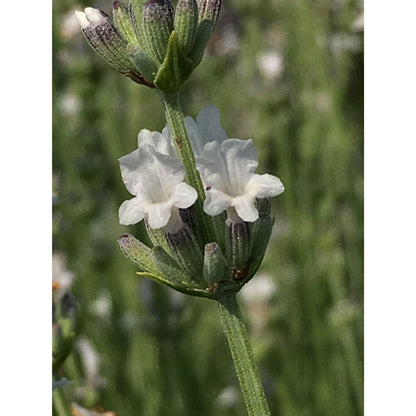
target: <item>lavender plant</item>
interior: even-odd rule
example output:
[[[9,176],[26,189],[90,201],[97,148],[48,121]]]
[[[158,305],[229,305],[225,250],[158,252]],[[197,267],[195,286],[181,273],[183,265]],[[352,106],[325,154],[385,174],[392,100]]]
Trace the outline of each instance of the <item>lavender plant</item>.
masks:
[[[267,174],[261,175],[254,173],[258,165],[256,151],[252,140],[229,139],[220,122],[220,111],[213,105],[201,110],[195,121],[182,113],[179,94],[181,87],[201,61],[207,43],[214,30],[220,12],[220,0],[179,0],[175,11],[169,0],[132,0],[128,5],[118,1],[113,3],[113,21],[103,11],[89,7],[75,14],[86,39],[93,49],[119,72],[136,82],[156,90],[164,107],[167,124],[161,133],[142,129],[138,135],[138,149],[119,159],[123,182],[133,198],[123,202],[119,210],[120,223],[126,225],[135,224],[143,220],[153,247],[149,247],[130,234],[124,234],[118,240],[121,250],[139,268],[138,275],[155,280],[185,294],[212,299],[217,301],[222,325],[232,354],[248,413],[252,415],[266,415],[270,414],[235,295],[255,274],[262,261],[271,233],[273,222],[270,199],[284,191],[283,185],[277,177]]]

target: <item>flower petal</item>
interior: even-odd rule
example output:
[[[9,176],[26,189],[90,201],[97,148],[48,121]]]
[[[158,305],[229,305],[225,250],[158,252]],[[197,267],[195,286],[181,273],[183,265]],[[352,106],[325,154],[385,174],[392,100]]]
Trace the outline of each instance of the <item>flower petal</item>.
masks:
[[[146,211],[145,208],[146,202],[136,197],[129,200],[124,201],[121,205],[119,209],[119,218],[120,224],[127,225],[131,225],[137,223],[143,219]]]
[[[279,178],[269,174],[257,175],[259,174],[254,174],[249,181],[247,185],[247,192],[257,198],[273,197],[283,193],[284,189],[283,185]]]
[[[211,141],[216,141],[220,143],[228,137],[220,122],[220,112],[218,108],[212,105],[210,105],[201,110],[196,119],[196,123],[191,117],[185,117],[185,124],[188,135],[192,145],[192,148],[196,156],[203,154],[205,144]]]
[[[255,221],[260,217],[254,203],[254,199],[252,199],[246,196],[242,196],[234,199],[233,204],[234,202],[234,207],[239,217],[243,220],[247,222],[253,222]]]
[[[137,149],[127,155],[123,156],[119,159],[121,174],[124,183],[128,191],[133,195],[137,195],[137,177],[139,174],[140,165],[139,154],[139,150]]]
[[[162,133],[155,131],[150,131],[146,129],[141,130],[138,135],[138,143],[139,149],[143,147],[149,147],[149,146],[159,153],[176,157],[176,152],[170,138],[170,132],[168,128],[164,128]]]
[[[183,209],[187,208],[194,204],[197,198],[197,194],[196,190],[185,182],[182,182],[178,184],[170,201],[172,205],[177,207]]]
[[[225,210],[232,205],[232,198],[228,195],[224,193],[219,190],[212,189],[206,192],[206,197],[203,208],[205,212],[209,215],[214,216],[219,214]]]
[[[147,212],[148,218],[148,222],[149,226],[153,229],[158,229],[164,227],[168,222],[171,215],[171,211],[172,207],[169,203],[159,203],[157,204],[152,204],[148,206]]]
[[[209,105],[200,111],[196,119],[201,135],[205,143],[211,141],[215,140],[220,142],[227,139],[227,135],[224,129],[222,128],[220,120],[220,111],[217,107],[213,105]]]

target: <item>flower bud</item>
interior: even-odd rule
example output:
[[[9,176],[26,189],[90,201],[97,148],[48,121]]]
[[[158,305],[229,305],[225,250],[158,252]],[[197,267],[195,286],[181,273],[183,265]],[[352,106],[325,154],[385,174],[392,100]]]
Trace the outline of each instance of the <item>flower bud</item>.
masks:
[[[116,69],[123,74],[129,77],[137,83],[146,85],[150,87],[154,87],[154,85],[143,77],[136,69],[130,60],[126,50],[128,43],[119,30],[114,25],[109,18],[103,11],[89,7],[86,7],[84,12],[76,11],[75,15],[81,27],[83,33],[86,39],[95,52],[103,58]]]
[[[215,26],[217,22],[219,16],[221,5],[221,0],[198,0],[198,14],[199,22],[206,20],[210,21]]]
[[[221,3],[221,0],[198,0],[198,19],[199,23],[196,30],[194,44],[188,56],[193,62],[196,67],[201,61],[207,44],[215,28],[219,15]]]
[[[148,49],[160,65],[164,61],[168,44],[169,38],[173,29],[174,15],[174,10],[169,0],[151,0],[143,5],[143,29]]]
[[[141,45],[137,37],[135,27],[134,29],[135,20],[132,11],[131,7],[126,6],[123,2],[116,0],[113,4],[113,18],[115,26],[117,27],[127,41],[128,42],[137,45]]]
[[[274,221],[270,215],[266,212],[260,210],[263,209],[270,209],[270,200],[269,203],[269,208],[267,208],[266,198],[262,200],[262,203],[257,205],[259,210],[259,218],[253,223],[252,230],[252,247],[253,247],[250,260],[250,268],[249,275],[250,279],[255,273],[259,267],[263,259],[267,247],[270,239],[272,228]]]
[[[205,245],[201,227],[193,206],[185,209],[179,209],[180,219],[181,217],[182,222],[188,226],[193,234],[197,240],[202,251],[204,245]]]
[[[181,228],[174,232],[166,232],[165,236],[171,250],[173,257],[180,266],[196,280],[198,279],[202,279],[201,273],[203,262],[203,258],[201,250],[197,241],[190,228],[185,223]]]
[[[175,14],[174,26],[176,31],[178,35],[178,42],[179,46],[184,54],[188,53],[192,47],[194,42],[196,29],[198,22],[198,8],[196,0],[179,0],[176,7]]]
[[[228,273],[230,278],[232,276],[228,271],[228,265],[219,245],[216,242],[205,244],[205,249],[203,271],[203,276],[211,291],[215,291],[219,283],[224,283],[227,281]]]
[[[229,218],[226,221],[226,250],[228,262],[231,267],[232,275],[233,279],[237,281],[243,280],[248,276],[249,266],[248,262],[251,254],[252,245],[251,236],[250,223],[243,221],[234,221]]]
[[[130,7],[130,12],[133,17],[133,26],[136,32],[137,39],[139,40],[140,45],[144,48],[146,48],[146,41],[144,36],[143,25],[143,5],[149,0],[130,0],[129,9]]]

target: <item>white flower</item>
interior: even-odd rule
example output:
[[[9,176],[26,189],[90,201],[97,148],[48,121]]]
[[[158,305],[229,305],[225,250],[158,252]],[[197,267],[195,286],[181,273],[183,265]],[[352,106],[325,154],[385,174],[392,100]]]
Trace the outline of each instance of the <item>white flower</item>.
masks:
[[[210,105],[201,110],[196,118],[196,122],[190,117],[185,117],[185,123],[187,132],[192,145],[193,150],[196,156],[202,154],[205,144],[212,141],[222,141],[227,139],[227,135],[220,122],[220,111],[217,107]]]
[[[167,129],[164,129],[163,134],[146,130],[142,130],[139,134],[139,148],[127,155],[120,158],[121,175],[128,191],[136,197],[123,202],[119,210],[120,223],[126,225],[134,224],[140,221],[146,216],[150,227],[154,229],[165,227],[172,216],[172,209],[177,208],[188,208],[197,200],[197,191],[184,182],[185,172],[184,166],[179,161],[171,144]]]
[[[260,54],[257,58],[257,62],[261,73],[263,74],[265,78],[273,80],[279,77],[282,73],[284,68],[283,59],[282,55],[276,52],[266,52]]]
[[[257,220],[259,216],[255,204],[256,198],[263,198],[276,196],[283,192],[284,188],[280,180],[276,177],[268,174],[260,175],[253,173],[258,165],[256,152],[252,140],[228,139],[220,124],[219,111],[213,105],[201,110],[196,122],[186,119],[186,126],[195,154],[196,166],[201,175],[201,178],[206,189],[206,199],[204,203],[204,211],[209,215],[215,216],[227,209],[229,216],[233,216],[233,208],[242,220],[249,222]]]

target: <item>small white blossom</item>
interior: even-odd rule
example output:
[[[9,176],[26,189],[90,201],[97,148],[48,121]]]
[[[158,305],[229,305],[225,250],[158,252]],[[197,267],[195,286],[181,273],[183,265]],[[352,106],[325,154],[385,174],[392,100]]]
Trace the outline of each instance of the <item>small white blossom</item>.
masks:
[[[128,191],[136,197],[123,202],[119,210],[120,223],[126,225],[134,224],[140,221],[146,216],[150,227],[154,229],[165,227],[171,218],[179,219],[174,211],[178,208],[188,208],[197,200],[197,193],[194,188],[184,182],[185,174],[185,169],[177,157],[169,138],[168,130],[164,129],[163,134],[146,130],[142,130],[139,134],[139,148],[127,155],[120,158],[121,175]]]
[[[219,115],[219,110],[212,106],[201,111],[195,123],[187,118],[186,123],[187,130],[195,153],[196,166],[206,189],[206,199],[204,203],[204,211],[209,215],[215,216],[226,210],[231,217],[235,211],[240,219],[249,222],[257,220],[259,216],[255,204],[256,198],[263,198],[276,196],[283,192],[284,188],[280,180],[276,177],[268,174],[260,175],[254,173],[258,165],[256,152],[252,140],[228,139],[220,124]]]
[[[260,54],[257,58],[258,67],[265,78],[273,80],[279,77],[282,73],[284,68],[283,59],[282,55],[276,52],[266,52]]]
[[[105,23],[106,19],[100,10],[90,7],[84,8],[84,12],[75,11],[75,16],[79,23],[82,29],[84,29],[90,26],[95,27]]]

